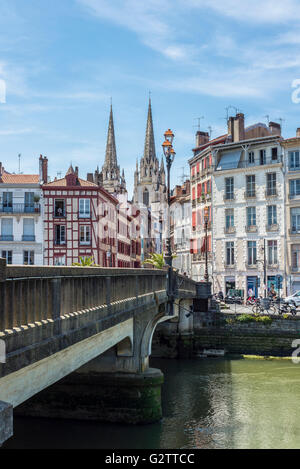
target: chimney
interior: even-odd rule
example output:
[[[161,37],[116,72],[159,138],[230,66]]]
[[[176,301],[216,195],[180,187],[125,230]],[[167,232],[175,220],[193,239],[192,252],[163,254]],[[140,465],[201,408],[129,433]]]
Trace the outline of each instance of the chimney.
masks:
[[[87,180],[88,182],[92,182],[93,183],[94,182],[94,178],[92,173],[87,173]]]
[[[47,157],[42,158],[42,181],[45,185],[48,181],[48,161]]]
[[[272,135],[276,135],[281,136],[281,125],[277,123],[273,122],[270,122],[269,125],[269,129]]]
[[[40,155],[39,160],[39,181],[41,185],[43,181],[42,176],[42,163],[43,159],[42,155]],[[1,170],[0,172],[1,174]]]
[[[75,173],[78,179],[79,172],[79,169],[77,165],[75,168]]]
[[[234,139],[234,117],[229,117],[228,122],[228,135],[232,137],[232,142]]]
[[[0,177],[1,177],[3,169],[2,164],[2,162],[0,162]]]
[[[209,142],[209,136],[208,132],[198,131],[197,130],[196,137],[196,146],[197,148]]]
[[[296,134],[296,138],[297,136],[299,139],[300,135],[300,128],[297,128]],[[0,173],[1,175],[1,170]],[[1,162],[0,164],[1,166]]]
[[[239,142],[245,140],[245,133],[244,114],[242,113],[238,113],[234,119],[234,132],[233,141],[235,142]]]

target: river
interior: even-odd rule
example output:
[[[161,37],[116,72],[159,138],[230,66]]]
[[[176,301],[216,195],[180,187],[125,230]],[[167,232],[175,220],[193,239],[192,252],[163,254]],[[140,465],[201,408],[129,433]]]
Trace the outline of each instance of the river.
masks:
[[[23,418],[15,418],[15,436],[5,444],[4,448],[96,448],[119,449],[141,449],[248,448],[300,448],[300,366],[287,361],[198,359],[199,360],[167,360],[153,359],[150,366],[160,368],[165,374],[165,383],[163,389],[163,407],[164,417],[160,423],[144,426],[133,426],[101,423]]]

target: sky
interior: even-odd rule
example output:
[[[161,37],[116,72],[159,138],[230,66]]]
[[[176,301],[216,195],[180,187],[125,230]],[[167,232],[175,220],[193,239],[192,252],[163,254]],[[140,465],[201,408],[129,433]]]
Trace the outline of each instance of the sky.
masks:
[[[165,130],[171,128],[175,134],[174,145],[176,157],[172,171],[172,185],[179,184],[183,173],[189,174],[188,160],[192,155],[199,117],[202,130],[212,129],[212,138],[225,133],[227,111],[234,115],[236,108],[244,113],[247,126],[257,122],[277,121],[281,117],[284,137],[293,137],[300,124],[300,15],[299,0],[170,0],[50,0],[0,0],[0,160],[9,172],[18,172],[18,154],[21,154],[21,173],[38,173],[38,158],[41,153],[49,158],[50,177],[64,175],[71,163],[79,168],[80,176],[84,178],[104,162],[110,103],[112,97],[118,159],[120,166],[124,168],[130,197],[132,192],[136,159],[143,156],[149,91],[151,95],[157,156],[162,157],[161,145]]]

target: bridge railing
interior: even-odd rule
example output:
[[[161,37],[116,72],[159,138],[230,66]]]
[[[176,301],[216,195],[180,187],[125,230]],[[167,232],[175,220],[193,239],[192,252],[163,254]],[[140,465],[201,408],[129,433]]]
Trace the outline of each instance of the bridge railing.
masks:
[[[103,306],[107,306],[120,301],[139,297],[151,293],[165,290],[166,284],[166,273],[162,271],[149,269],[116,269],[69,267],[6,266],[6,279],[0,279],[0,331],[28,325],[50,319],[54,320],[63,315]]]

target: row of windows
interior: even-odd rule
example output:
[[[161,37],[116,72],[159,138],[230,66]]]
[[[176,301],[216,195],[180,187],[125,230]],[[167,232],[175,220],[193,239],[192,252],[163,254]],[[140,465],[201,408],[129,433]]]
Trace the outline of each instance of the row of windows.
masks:
[[[1,241],[13,241],[14,237],[13,232],[13,219],[11,218],[3,218],[1,221]],[[34,219],[32,218],[24,218],[23,221],[23,232],[22,241],[35,241],[35,232]]]
[[[277,177],[276,173],[266,173],[266,191],[267,195],[276,195],[276,189]],[[245,183],[246,183],[246,195],[253,198],[256,194],[256,175],[247,175]],[[230,200],[234,199],[234,177],[225,178],[225,199]]]
[[[81,225],[79,231],[79,241],[81,245],[87,245],[91,243],[91,227],[88,225]],[[65,225],[55,225],[55,244],[58,245],[62,245],[66,244],[66,229]]]
[[[23,252],[23,264],[26,265],[34,265],[34,251],[30,251],[26,250],[24,251]],[[13,254],[14,253],[10,250],[3,250],[1,254],[2,258],[5,258],[7,264],[12,264]]]
[[[65,217],[66,215],[66,203],[65,199],[55,199],[54,204],[54,216],[58,218],[61,217]],[[84,218],[89,218],[90,216],[90,199],[79,199],[79,217]]]
[[[267,222],[269,226],[277,224],[277,205],[271,205],[266,207],[267,213]],[[247,226],[256,226],[257,219],[256,214],[256,207],[247,207],[246,212]],[[234,209],[225,209],[225,225],[226,229],[234,228],[235,224]]]
[[[277,240],[268,240],[267,243],[267,251],[266,256],[268,265],[278,265],[278,247]],[[247,265],[255,265],[258,263],[257,252],[257,241],[247,241]],[[226,242],[225,246],[226,256],[226,264],[230,266],[235,264],[235,244],[234,240],[229,242]]]

